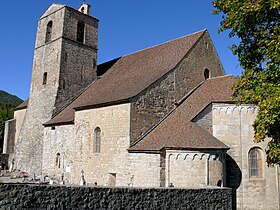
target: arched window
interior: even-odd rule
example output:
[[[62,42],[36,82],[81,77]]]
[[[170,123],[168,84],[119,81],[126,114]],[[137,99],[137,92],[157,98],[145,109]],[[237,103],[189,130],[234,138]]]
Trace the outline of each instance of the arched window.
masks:
[[[94,142],[93,149],[94,153],[100,153],[101,141],[101,130],[98,126],[94,131]]]
[[[46,71],[43,75],[43,84],[44,86],[47,82],[47,73]]]
[[[262,176],[262,153],[260,149],[258,148],[252,148],[249,152],[248,156],[249,160],[249,177],[252,178],[261,178]]]
[[[46,43],[51,41],[52,31],[53,22],[51,21],[49,21],[47,25],[46,36],[45,43]]]
[[[82,7],[81,10],[82,13],[84,13],[84,7]]]
[[[77,27],[77,41],[83,43],[84,41],[84,32],[85,26],[84,22],[80,21],[79,20]]]
[[[205,80],[209,79],[210,77],[210,71],[206,68],[204,71],[204,76]]]
[[[60,163],[61,165],[60,161],[61,163],[60,158],[60,153],[57,153],[56,156],[56,167],[59,168],[60,168]]]

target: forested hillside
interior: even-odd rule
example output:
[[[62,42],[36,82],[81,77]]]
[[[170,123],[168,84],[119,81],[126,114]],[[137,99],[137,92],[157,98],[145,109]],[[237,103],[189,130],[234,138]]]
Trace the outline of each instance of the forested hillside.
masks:
[[[23,100],[22,100],[16,96],[14,95],[12,95],[2,90],[0,90],[0,105],[7,105],[13,107],[15,107],[19,105],[19,104],[23,102]]]
[[[21,99],[16,96],[10,94],[4,91],[0,90],[0,152],[2,152],[4,136],[5,122],[7,120],[11,119],[13,116],[13,109],[21,103],[23,102]]]

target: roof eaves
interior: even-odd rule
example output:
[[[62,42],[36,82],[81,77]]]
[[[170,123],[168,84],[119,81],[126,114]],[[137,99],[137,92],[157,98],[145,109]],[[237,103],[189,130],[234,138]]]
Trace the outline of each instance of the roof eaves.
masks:
[[[98,108],[102,107],[115,105],[117,104],[121,104],[128,103],[130,102],[132,97],[128,98],[115,101],[108,102],[104,103],[95,104],[91,105],[80,106],[72,108],[76,111],[79,111],[89,109]]]

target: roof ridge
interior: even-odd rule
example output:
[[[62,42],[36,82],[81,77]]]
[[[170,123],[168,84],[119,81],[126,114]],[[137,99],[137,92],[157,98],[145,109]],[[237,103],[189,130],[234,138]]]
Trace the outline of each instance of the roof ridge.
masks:
[[[167,44],[171,42],[177,41],[177,40],[185,38],[189,36],[192,36],[196,34],[200,33],[204,32],[203,33],[207,31],[207,29],[203,29],[201,30],[196,32],[190,33],[192,34],[187,34],[180,37],[178,37],[174,39],[169,40],[165,42],[154,45],[140,50],[135,51],[131,53],[120,56],[122,57],[126,57],[134,54],[139,53],[143,51],[157,47],[163,45]],[[198,40],[200,37],[197,39]]]
[[[210,78],[205,81],[211,80],[218,79],[225,77],[232,77],[239,78],[231,74],[227,74],[229,75],[223,75]]]

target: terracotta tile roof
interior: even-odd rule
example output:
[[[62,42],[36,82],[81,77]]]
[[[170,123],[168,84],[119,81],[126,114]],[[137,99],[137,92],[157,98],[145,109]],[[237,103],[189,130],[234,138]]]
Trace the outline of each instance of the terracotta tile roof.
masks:
[[[237,78],[233,76],[223,76],[206,80],[202,85],[198,88],[177,108],[163,121],[137,143],[128,150],[131,151],[158,151],[164,148],[185,149],[228,149],[228,147],[210,134],[191,121],[198,114],[212,102],[222,102],[220,103],[233,102],[230,98],[232,91],[231,87]]]
[[[107,73],[102,76],[102,78],[93,83],[68,107],[44,125],[67,123],[65,122],[73,122],[74,118],[74,113],[73,108],[80,109],[91,107],[97,105],[126,100],[135,96],[170,71],[175,68],[178,63],[182,60],[204,33],[206,33],[206,29],[198,32],[146,49],[124,56],[117,60]]]
[[[26,109],[27,108],[29,99],[28,99],[23,102],[18,106],[14,109],[15,111],[23,109]]]

